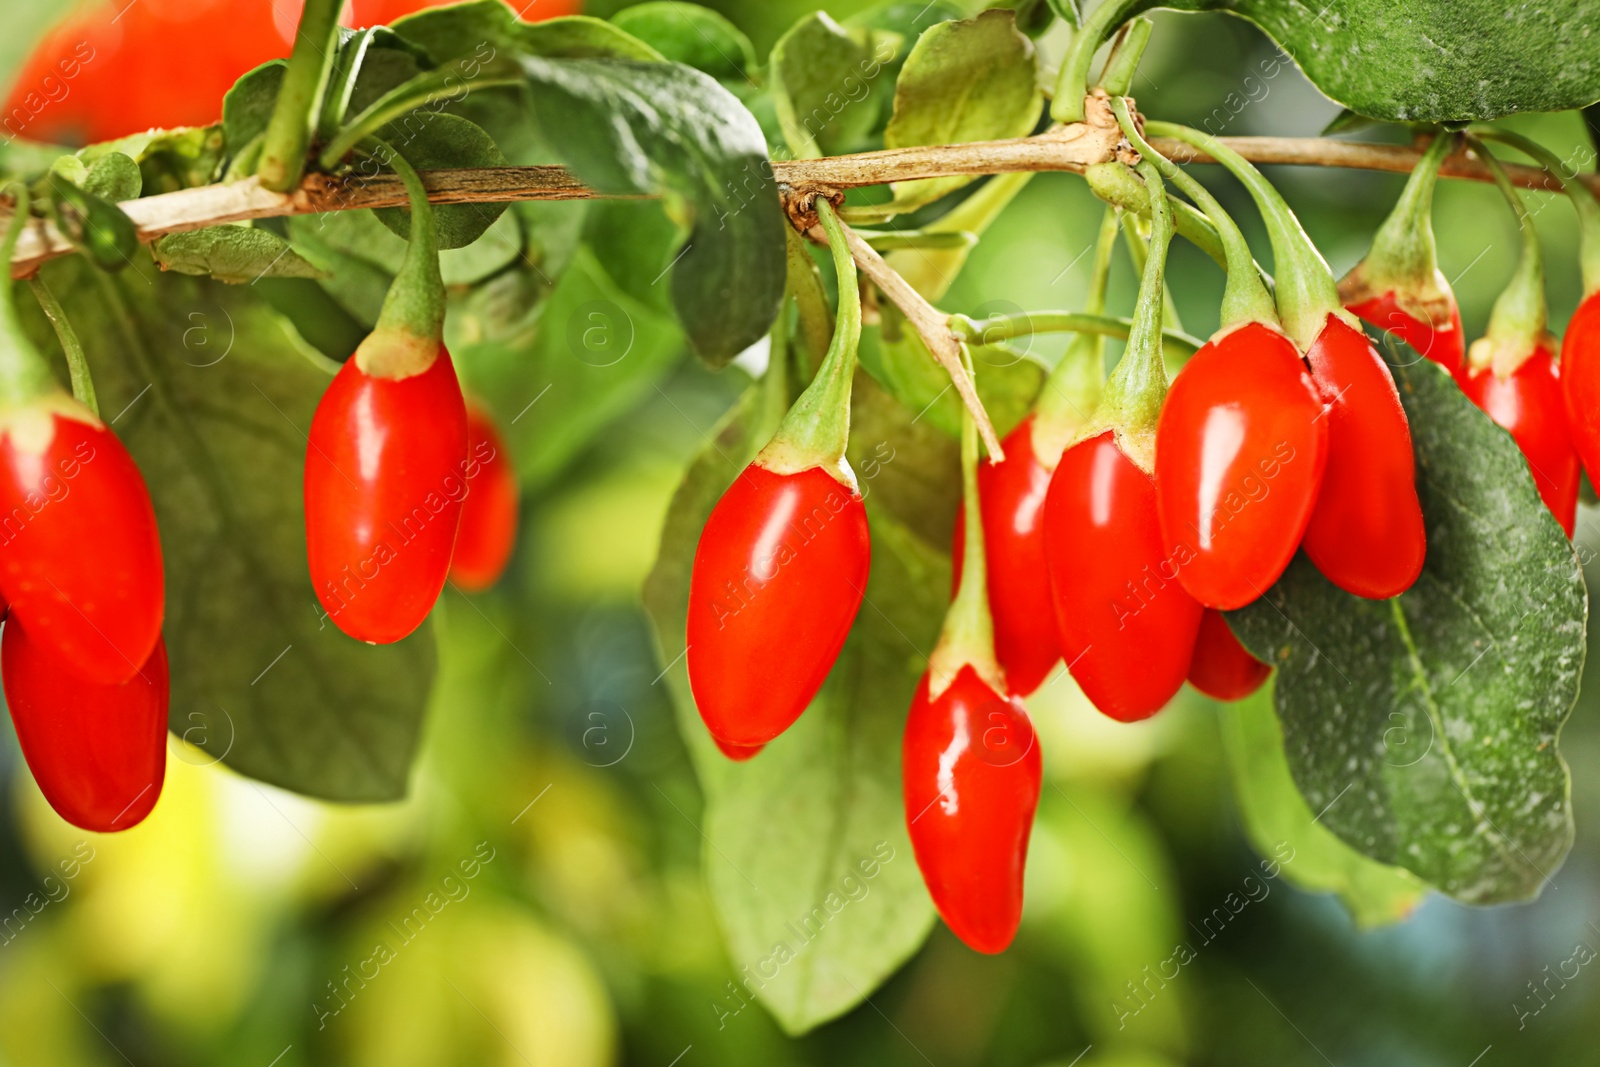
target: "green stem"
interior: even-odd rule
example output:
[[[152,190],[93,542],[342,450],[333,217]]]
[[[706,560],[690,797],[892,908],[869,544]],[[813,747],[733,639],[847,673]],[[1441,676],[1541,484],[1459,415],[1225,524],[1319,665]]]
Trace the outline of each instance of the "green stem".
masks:
[[[58,388],[46,362],[24,333],[15,303],[14,288],[7,268],[4,284],[0,284],[0,407],[22,406]],[[30,217],[30,195],[26,185],[19,182],[13,185],[15,200],[14,211],[0,243],[0,262],[10,267],[19,238]]]
[[[376,32],[376,28],[368,28],[355,36],[339,51],[330,80],[330,86],[318,121],[317,132],[321,139],[326,140],[334,136],[346,118],[350,101],[368,49]]]
[[[820,196],[815,203],[818,217],[827,238],[838,280],[838,308],[833,336],[827,352],[812,382],[796,401],[756,462],[779,473],[793,473],[820,466],[854,488],[856,483],[845,459],[849,428],[850,398],[862,325],[859,286],[855,264],[849,250],[844,229],[832,205]]]
[[[1152,218],[1150,245],[1125,351],[1106,385],[1100,414],[1096,418],[1117,430],[1124,452],[1148,470],[1153,456],[1153,436],[1168,384],[1162,352],[1162,326],[1165,262],[1174,227],[1161,177],[1154,163],[1144,159],[1137,167],[1151,192]]]
[[[1174,138],[1199,149],[1227,168],[1246,186],[1263,217],[1273,249],[1277,307],[1288,335],[1305,352],[1325,327],[1328,314],[1345,316],[1332,272],[1280,194],[1248,161],[1214,137],[1184,126],[1163,122],[1146,122],[1145,131],[1149,136]]]
[[[1096,330],[1076,333],[1062,357],[1047,379],[1036,400],[1033,439],[1035,453],[1046,466],[1051,468],[1079,430],[1088,423],[1098,407],[1104,389],[1104,332]],[[1110,268],[1119,229],[1118,209],[1108,206],[1103,215],[1097,239],[1088,293],[1085,303],[1085,315],[1098,318],[1103,315]]]
[[[1149,256],[1149,233],[1143,232],[1150,229],[1150,219],[1148,213],[1141,216],[1126,212],[1121,219],[1125,244],[1136,273],[1143,276]],[[1162,321],[1164,329],[1179,331],[1184,330],[1169,288],[1163,292],[1162,307]],[[1174,199],[1167,195],[1166,206],[1168,213],[1172,212]],[[1145,228],[1139,228],[1142,222]]]
[[[261,157],[257,172],[263,186],[273,191],[287,192],[296,187],[304,171],[308,147],[319,120],[322,102],[337,49],[338,16],[344,0],[306,0],[296,32],[295,42],[264,139]]]
[[[1453,134],[1440,130],[1411,174],[1393,210],[1378,230],[1363,264],[1363,273],[1368,284],[1385,291],[1402,287],[1408,290],[1432,290],[1437,269],[1437,249],[1431,220],[1433,199],[1440,166],[1455,139]]]
[[[1222,300],[1220,325],[1224,329],[1250,322],[1260,322],[1278,330],[1280,325],[1272,299],[1257,271],[1252,253],[1241,231],[1214,196],[1197,180],[1161,155],[1147,143],[1137,128],[1124,97],[1114,97],[1111,102],[1112,110],[1130,143],[1141,156],[1153,162],[1164,178],[1173,182],[1199,206],[1214,226],[1223,247],[1226,266],[1226,282]]]
[[[1102,0],[1101,4],[1086,18],[1074,38],[1059,71],[1052,102],[1051,116],[1058,123],[1082,122],[1086,118],[1083,103],[1088,89],[1088,78],[1095,54],[1113,30],[1134,16],[1156,5],[1157,0]]]
[[[986,554],[977,473],[980,458],[977,426],[970,412],[963,407],[961,442],[963,493],[963,530],[964,540],[961,583],[944,619],[940,639],[929,661],[930,693],[935,696],[951,684],[962,667],[971,665],[978,675],[997,692],[1005,693],[1004,677],[994,651],[994,626],[987,593]],[[965,344],[961,349],[968,374],[974,373],[970,351]]]
[[[1089,333],[1125,339],[1131,330],[1131,319],[1080,312],[1054,311],[1039,311],[975,320],[963,315],[951,315],[949,322],[950,328],[957,336],[971,344],[996,344],[1019,337],[1052,333]],[[1183,355],[1191,355],[1203,345],[1203,341],[1184,332],[1168,329],[1163,331],[1163,344],[1180,350]]]
[[[413,167],[388,144],[370,137],[362,146],[372,157],[394,169],[405,186],[410,203],[410,231],[405,257],[386,296],[373,334],[397,333],[429,341],[441,341],[446,299],[439,264],[436,216],[419,175]]]
[[[978,240],[977,235],[967,231],[939,232],[917,229],[890,231],[875,231],[857,228],[856,232],[872,247],[880,252],[907,249],[969,249],[975,246]]]
[[[55,332],[68,364],[73,395],[98,417],[99,409],[93,382],[82,345],[62,306],[42,280],[35,276],[28,281],[34,294]]]
[[[1125,24],[1102,70],[1101,85],[1111,97],[1124,97],[1130,92],[1138,64],[1148,44],[1154,25],[1148,18],[1136,17]]]
[[[1497,376],[1508,376],[1530,356],[1546,336],[1547,308],[1544,290],[1545,281],[1541,250],[1533,219],[1500,163],[1479,140],[1468,140],[1486,165],[1517,218],[1522,242],[1522,252],[1512,277],[1494,304],[1485,337],[1470,347],[1470,362],[1475,369],[1492,365]]]
[[[1083,174],[1091,191],[1102,201],[1145,218],[1149,217],[1149,193],[1130,168],[1118,162],[1103,162],[1086,167]],[[1203,213],[1186,202],[1169,197],[1169,209],[1173,212],[1176,233],[1188,240],[1225,269],[1227,262],[1222,243],[1215,227]]]
[[[799,234],[791,227],[785,226],[787,259],[786,290],[796,301],[800,337],[803,343],[805,369],[810,374],[819,367],[829,348],[834,330],[834,316],[828,304],[817,267]]]
[[[447,99],[455,100],[473,90],[524,84],[525,80],[520,70],[503,61],[494,61],[484,65],[481,72],[469,82],[453,67],[435,69],[411,79],[380,97],[347,123],[328,143],[318,157],[319,166],[326,170],[333,170],[360,144],[392,122],[408,114]]]
[[[1473,136],[1499,141],[1532,158],[1560,181],[1578,217],[1580,245],[1580,267],[1585,298],[1600,290],[1600,203],[1585,183],[1548,149],[1520,134],[1486,125],[1474,125],[1468,129]]]
[[[753,437],[763,442],[776,431],[789,407],[788,373],[790,360],[789,349],[791,326],[791,299],[786,296],[769,333],[770,344],[768,363],[762,379],[761,407],[757,430]]]

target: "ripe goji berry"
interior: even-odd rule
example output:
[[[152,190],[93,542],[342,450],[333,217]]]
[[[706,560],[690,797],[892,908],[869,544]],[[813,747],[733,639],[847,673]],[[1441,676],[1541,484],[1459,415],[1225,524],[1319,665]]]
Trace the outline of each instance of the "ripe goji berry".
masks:
[[[1570,539],[1574,531],[1579,480],[1579,457],[1569,430],[1558,369],[1550,349],[1542,345],[1510,374],[1503,376],[1489,366],[1465,370],[1459,380],[1464,393],[1493,420],[1511,434],[1526,458],[1541,497]]]
[[[473,592],[488,589],[500,579],[514,547],[518,516],[518,487],[514,467],[491,414],[471,403],[467,408],[468,453],[467,459],[468,484],[448,576],[461,589]]]
[[[1559,376],[1571,437],[1592,483],[1600,479],[1600,291],[1585,297],[1569,323],[1562,344]]]
[[[1189,683],[1206,695],[1220,701],[1229,702],[1243,699],[1259,689],[1271,672],[1271,667],[1252,656],[1237,639],[1221,613],[1207,608],[1201,621],[1188,676]]]

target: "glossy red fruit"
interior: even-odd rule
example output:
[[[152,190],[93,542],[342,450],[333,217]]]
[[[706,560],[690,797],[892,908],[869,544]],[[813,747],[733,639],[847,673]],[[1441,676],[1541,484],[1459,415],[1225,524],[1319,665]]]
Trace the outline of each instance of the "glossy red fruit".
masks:
[[[752,758],[760,752],[766,746],[762,745],[741,746],[728,743],[712,735],[712,740],[719,750],[728,758],[737,762],[743,762]]]
[[[902,779],[908,829],[917,862],[936,908],[950,929],[967,945],[980,952],[999,953],[1011,943],[1021,918],[1023,879],[1029,837],[1041,787],[1042,761],[1032,726],[1020,698],[1002,696],[984,682],[970,666],[964,666],[937,699],[930,699],[930,677],[924,674],[911,705],[903,740]]]
[[[820,467],[781,475],[753,462],[741,474],[716,505],[701,534],[694,559],[687,618],[687,669],[696,704],[711,734],[725,743],[744,747],[764,745],[788,728],[816,695],[838,655],[864,596],[870,561],[868,525],[863,499]]]
[[[1570,539],[1574,530],[1579,479],[1579,457],[1568,428],[1559,373],[1551,351],[1541,345],[1512,375],[1502,378],[1488,368],[1467,371],[1459,379],[1464,393],[1492,419],[1510,433],[1526,457],[1541,497]]]
[[[1389,370],[1365,335],[1332,313],[1306,356],[1320,395],[1329,406],[1328,457],[1319,494],[1303,543],[1308,555],[1324,576],[1345,591],[1371,599],[1394,597],[1409,588],[1420,574],[1426,551],[1425,531],[1417,494],[1409,425]]]
[[[1038,688],[1060,657],[1045,566],[1043,508],[1052,475],[1036,455],[1033,444],[1034,417],[1030,415],[1003,440],[1004,459],[997,463],[982,463],[978,469],[979,497],[983,520],[989,604],[993,618],[995,650],[1012,693],[1025,696]],[[964,511],[958,511],[952,550],[954,568],[952,595],[960,583],[964,548]]]
[[[1449,294],[1449,313],[1447,319],[1438,322],[1426,321],[1401,308],[1393,290],[1349,306],[1348,310],[1374,326],[1393,333],[1418,353],[1444,367],[1454,375],[1463,367],[1465,345],[1458,306],[1441,275],[1439,282],[1443,292]]]
[[[1228,702],[1240,700],[1257,691],[1271,673],[1271,667],[1254,658],[1239,642],[1218,610],[1207,609],[1202,618],[1187,679],[1196,689],[1216,700]]]
[[[450,568],[450,580],[465,591],[477,592],[493,586],[504,570],[514,547],[518,516],[518,486],[513,465],[491,414],[475,406],[467,407],[468,448],[468,493],[462,505],[460,522]]]
[[[1571,437],[1592,482],[1600,482],[1600,293],[1594,293],[1584,300],[1568,324],[1561,351],[1560,378]]]
[[[1179,690],[1187,674],[1203,608],[1177,581],[1178,571],[1193,559],[1181,549],[1171,558],[1164,551],[1157,512],[1157,493],[1154,479],[1120,451],[1111,431],[1067,449],[1053,475],[1045,505],[1045,550],[1060,649],[1075,680],[1098,710],[1122,722],[1152,716]]]
[[[32,636],[26,621],[13,612],[0,639],[0,658],[6,698],[23,755],[44,796],[60,816],[79,828],[99,832],[125,830],[142,821],[156,803],[163,785],[169,685],[168,665],[164,642],[158,640],[141,670],[120,684],[101,684],[82,674],[50,645]]]
[[[54,397],[14,410],[0,421],[0,593],[27,623],[36,641],[51,645],[79,672],[100,683],[117,683],[132,677],[147,660],[158,639],[164,614],[163,563],[153,508],[142,476],[118,438],[85,408],[68,398]]]
[[[391,643],[408,635],[425,619],[443,589],[467,486],[467,428],[465,407],[449,353],[441,346],[438,355],[423,372],[399,379],[367,375],[354,356],[344,364],[318,405],[310,430],[304,484],[309,569],[316,593],[331,619],[346,634],[368,642]]]
[[[1170,559],[1183,550],[1191,559],[1177,570],[1178,582],[1202,604],[1225,609],[1239,608],[1261,596],[1281,575],[1300,544],[1317,499],[1327,454],[1327,422],[1323,405],[1295,347],[1280,331],[1252,322],[1201,348],[1174,380],[1161,412],[1157,433],[1155,477],[1165,552]]]

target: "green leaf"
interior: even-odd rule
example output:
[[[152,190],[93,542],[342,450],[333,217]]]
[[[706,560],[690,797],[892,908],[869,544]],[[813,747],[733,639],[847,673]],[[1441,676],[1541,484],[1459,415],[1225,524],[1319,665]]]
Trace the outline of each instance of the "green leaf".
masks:
[[[1412,432],[1429,551],[1422,575],[1409,591],[1392,601],[1368,601],[1337,590],[1301,555],[1262,600],[1229,616],[1230,623],[1255,656],[1278,667],[1275,701],[1293,778],[1322,823],[1367,857],[1406,868],[1460,901],[1490,903],[1532,898],[1560,863],[1574,840],[1569,776],[1556,739],[1576,699],[1586,647],[1587,596],[1574,550],[1540,500],[1525,461],[1512,439],[1473,405],[1438,366],[1421,361],[1394,371]]]
[[[885,311],[883,327],[864,329],[861,350],[861,365],[900,402],[945,433],[959,438],[962,405],[946,371],[931,357],[919,335],[893,313]],[[1047,375],[1046,369],[1032,358],[1009,345],[975,346],[973,350],[978,393],[998,432],[1003,437],[1027,414]]]
[[[1054,13],[1075,29],[1081,25],[1081,16],[1078,0],[1047,0],[1049,6]]]
[[[874,550],[865,603],[825,688],[797,723],[748,763],[734,764],[717,753],[695,710],[681,661],[690,572],[698,535],[713,505],[771,430],[761,425],[760,385],[750,389],[685,476],[669,510],[657,563],[644,592],[675,705],[707,797],[705,867],[735,966],[764,976],[756,993],[790,1034],[804,1032],[859,1005],[921,945],[935,917],[907,838],[899,772],[900,737],[908,707],[938,630],[949,580],[949,562],[881,508],[866,471],[919,465],[903,440],[877,441],[854,433],[850,454],[867,487]]]
[[[329,380],[292,329],[251,291],[171,274],[145,280],[104,276],[75,258],[45,265],[47,281],[64,305],[89,354],[103,412],[132,453],[149,485],[160,528],[168,585],[165,633],[172,670],[170,729],[204,750],[181,757],[209,763],[219,758],[241,773],[302,793],[339,801],[386,801],[403,797],[434,669],[434,645],[427,627],[396,645],[372,646],[344,636],[321,615],[307,572],[301,480],[310,417]],[[49,337],[41,319],[34,335]]]
[[[86,146],[77,155],[91,166],[106,155],[125,154],[138,164],[141,179],[139,194],[145,196],[208,184],[215,180],[225,154],[225,136],[221,123],[208,126],[146,131],[115,140]]]
[[[764,335],[776,315],[786,272],[784,221],[764,139],[754,117],[710,76],[678,64],[593,60],[547,60],[529,56],[523,60],[536,115],[545,135],[582,181],[601,192],[616,195],[662,193],[686,225],[690,235],[671,270],[671,290],[677,314],[695,351],[714,366],[721,366]]]
[[[508,162],[487,132],[467,119],[427,108],[420,108],[383,128],[378,135],[418,170],[470,167],[506,166]],[[506,209],[506,204],[465,203],[437,205],[434,210],[439,232],[439,249],[444,250],[466,247],[481,237]],[[388,228],[403,239],[410,238],[409,208],[376,209],[373,214]]]
[[[62,231],[78,249],[86,253],[95,264],[108,271],[118,271],[129,265],[139,246],[137,230],[132,221],[118,206],[86,190],[58,172],[49,178],[49,194],[53,210]]]
[[[1322,0],[1290,4],[1278,0],[1154,0],[1146,6],[1228,11],[1256,23],[1272,37],[1325,95],[1355,112],[1376,119],[1417,122],[1486,120],[1517,112],[1568,110],[1600,100],[1600,54],[1575,27],[1589,25],[1594,14],[1588,0],[1554,0],[1513,4],[1500,0]]]
[[[658,62],[662,57],[656,50],[609,22],[586,16],[564,16],[531,23],[520,21],[513,10],[500,0],[476,0],[472,2],[421,11],[396,21],[391,30],[401,38],[423,49],[438,67],[460,57],[472,56],[485,63],[498,54],[521,53],[546,57],[577,58],[616,58]]]
[[[101,155],[88,166],[82,185],[86,191],[111,203],[134,199],[141,195],[142,177],[138,164],[129,155],[113,151]]]
[[[870,90],[895,55],[898,35],[842,26],[820,10],[802,18],[774,45],[769,62],[769,76],[778,119],[791,152],[802,159],[859,150],[879,122],[881,103]]]
[[[1028,135],[1037,121],[1042,101],[1032,42],[1017,30],[1012,11],[996,9],[983,12],[975,19],[940,23],[922,34],[908,56],[896,82],[893,113],[884,132],[885,146],[895,148],[1003,139]],[[894,184],[894,197],[899,210],[909,210],[937,199],[972,181],[970,177],[955,176]]]
[[[288,242],[267,230],[241,225],[220,225],[197,230],[165,235],[152,244],[152,252],[161,269],[185,274],[209,276],[230,284],[250,283],[264,277],[314,278],[325,274],[294,250]]]
[[[1305,890],[1337,893],[1359,927],[1366,928],[1397,922],[1408,916],[1427,892],[1427,885],[1404,869],[1377,862],[1356,851],[1320,823],[1295,786],[1284,752],[1283,733],[1273,712],[1270,683],[1251,699],[1219,708],[1224,746],[1232,773],[1235,796],[1246,835],[1260,856],[1282,860],[1284,878]]]
[[[742,80],[750,78],[758,63],[754,50],[747,36],[720,13],[697,4],[668,0],[651,0],[623,9],[611,18],[614,25],[653,47],[666,59],[692,66],[720,80]]]
[[[275,105],[286,67],[286,60],[273,60],[250,71],[238,79],[224,97],[222,124],[227,154],[234,157],[252,140],[265,132]]]

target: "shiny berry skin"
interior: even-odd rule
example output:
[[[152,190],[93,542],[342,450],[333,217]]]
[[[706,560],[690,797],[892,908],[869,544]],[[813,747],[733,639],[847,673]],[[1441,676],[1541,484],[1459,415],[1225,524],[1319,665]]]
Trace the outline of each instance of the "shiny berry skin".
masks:
[[[1419,576],[1426,552],[1425,530],[1415,484],[1414,460],[1408,422],[1388,368],[1365,335],[1332,313],[1306,356],[1320,395],[1329,407],[1328,455],[1320,492],[1302,544],[1322,574],[1343,590],[1369,599],[1384,599],[1402,594]]]
[[[1033,446],[1033,416],[1027,417],[1002,442],[1005,458],[998,463],[983,463],[978,467],[979,499],[983,518],[989,604],[993,615],[995,650],[1012,693],[1025,696],[1038,688],[1060,657],[1044,555],[1043,508],[1052,473],[1038,459]],[[964,541],[964,510],[958,511],[952,551],[954,565],[953,590],[961,581]]]
[[[1569,430],[1558,370],[1551,351],[1541,345],[1512,375],[1502,378],[1488,368],[1467,371],[1459,378],[1464,393],[1495,422],[1510,433],[1526,457],[1540,495],[1569,538],[1573,535],[1579,483],[1579,458]]]
[[[1201,621],[1188,676],[1191,685],[1213,699],[1226,702],[1241,700],[1258,690],[1272,672],[1270,666],[1254,658],[1240,643],[1219,611],[1207,609]]]
[[[762,745],[741,746],[728,743],[712,735],[712,739],[717,748],[729,759],[738,762],[744,762],[754,757],[766,746]]]
[[[1235,609],[1259,598],[1278,579],[1298,548],[1316,502],[1327,454],[1327,424],[1323,405],[1295,347],[1280,331],[1252,322],[1202,347],[1173,381],[1161,413],[1157,431],[1155,479],[1166,556],[1173,557],[1182,545],[1193,558],[1178,570],[1178,582],[1203,605]]]
[[[125,681],[139,671],[156,645],[164,615],[164,571],[154,510],[143,478],[119,439],[82,405],[58,395],[12,411],[0,421],[0,591],[18,616],[25,618],[35,641],[49,644],[81,674],[104,685]]]
[[[1054,472],[1045,505],[1045,550],[1060,648],[1070,672],[1091,702],[1106,715],[1123,722],[1152,716],[1178,691],[1187,675],[1203,608],[1178,582],[1176,574],[1194,558],[1183,545],[1172,558],[1164,550],[1157,512],[1157,491],[1153,478],[1122,453],[1110,431],[1068,448]]]
[[[344,364],[320,401],[311,425],[304,477],[308,562],[314,588],[330,619],[348,635],[372,643],[391,643],[406,637],[427,617],[446,580],[467,483],[467,421],[464,403],[448,351],[443,348],[423,372],[399,379],[365,374],[354,355]]]
[[[1390,291],[1357,304],[1349,305],[1348,310],[1374,326],[1394,334],[1419,354],[1443,366],[1454,375],[1459,373],[1463,365],[1465,345],[1458,306],[1441,274],[1437,282],[1449,297],[1449,320],[1436,325],[1401,308],[1394,292]]]
[[[1013,939],[1021,918],[1024,869],[1032,824],[1041,789],[1042,761],[1033,728],[1019,697],[1003,697],[982,680],[970,666],[964,666],[937,699],[930,699],[930,676],[924,674],[912,702],[903,738],[902,775],[906,818],[916,860],[936,908],[953,933],[974,950],[990,954],[1003,951]]]
[[[82,829],[99,832],[125,830],[145,819],[161,793],[165,767],[169,678],[165,642],[158,640],[142,669],[125,682],[104,685],[84,676],[47,644],[32,637],[26,622],[14,612],[6,623],[0,645],[5,694],[23,755],[45,798],[62,818]]]
[[[703,530],[694,557],[687,617],[687,670],[696,705],[711,734],[726,744],[741,747],[763,746],[789,727],[817,694],[840,652],[864,596],[870,563],[868,523],[862,498],[820,467],[783,475],[752,462],[717,502]]]
[[[468,493],[462,504],[460,521],[450,567],[450,580],[465,591],[478,592],[493,586],[502,574],[513,550],[518,520],[518,487],[514,467],[491,414],[475,406],[467,407],[468,444]]]
[[[1600,292],[1589,296],[1582,302],[1570,321],[1562,344],[1560,377],[1571,436],[1591,481],[1600,483]]]

